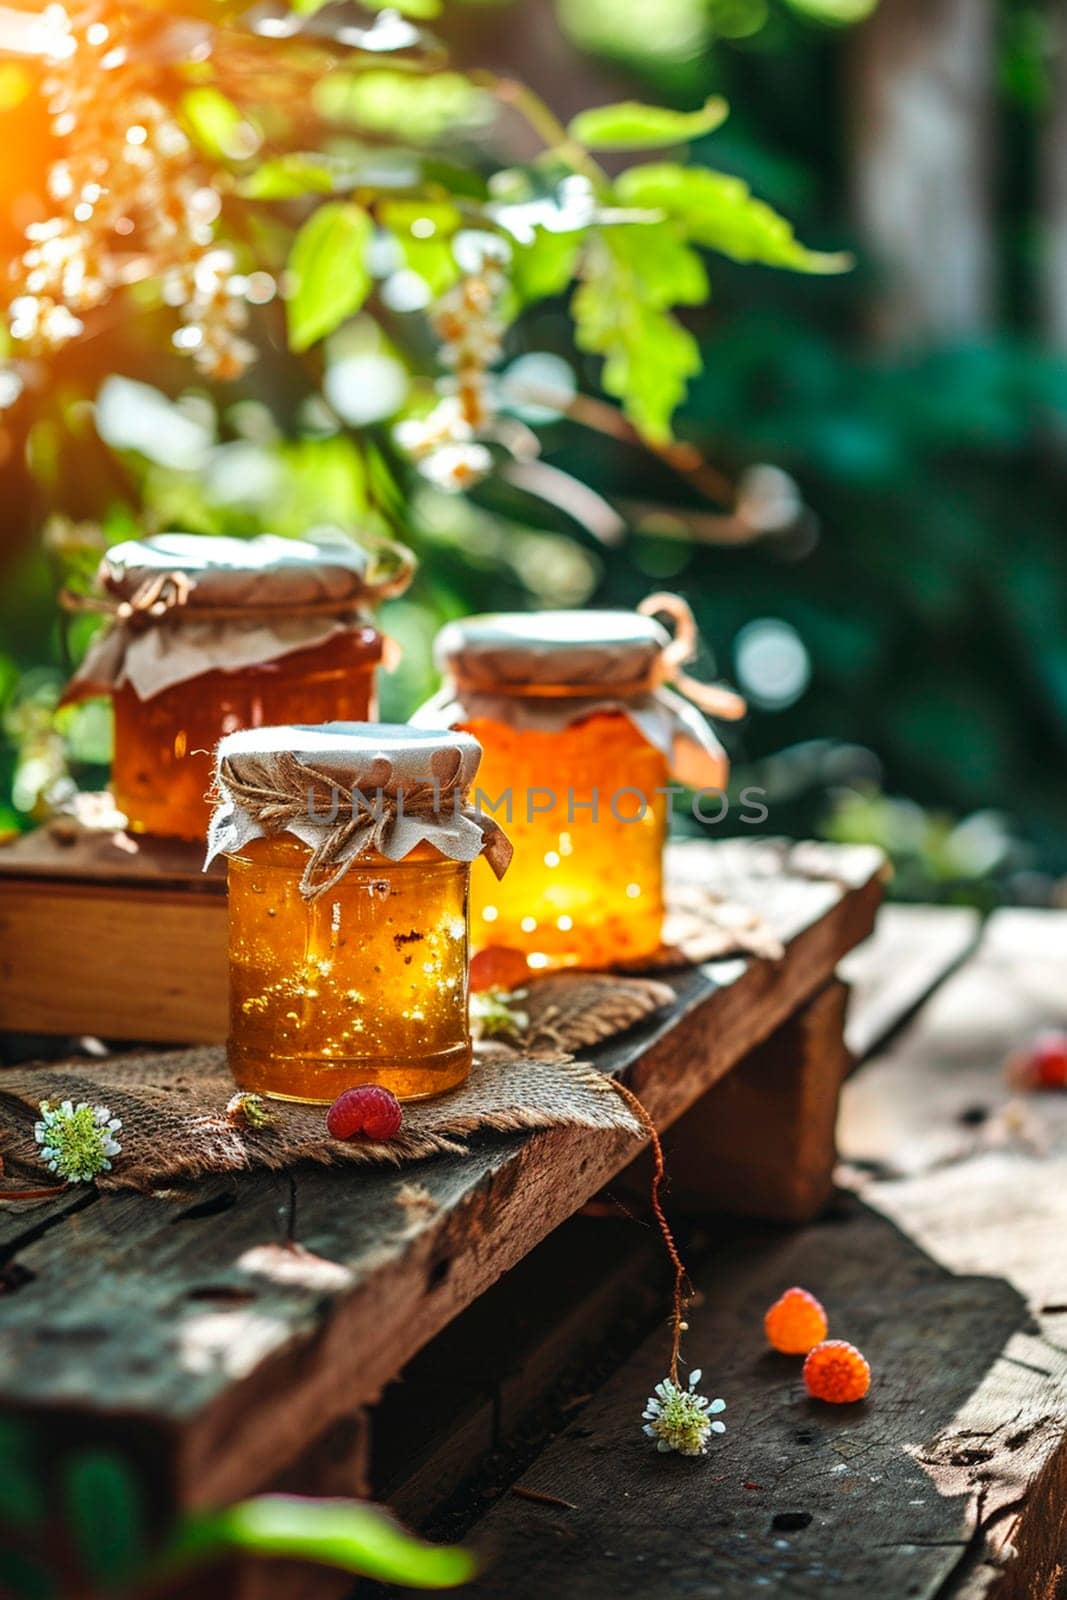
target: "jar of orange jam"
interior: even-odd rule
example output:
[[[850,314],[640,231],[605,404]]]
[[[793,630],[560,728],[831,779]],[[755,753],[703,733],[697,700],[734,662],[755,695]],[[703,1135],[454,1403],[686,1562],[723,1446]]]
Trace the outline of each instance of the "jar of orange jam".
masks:
[[[230,992],[229,1061],[238,1087],[276,1098],[330,1104],[345,1088],[379,1084],[403,1100],[433,1096],[461,1084],[470,1070],[468,890],[471,860],[485,852],[497,872],[505,869],[510,848],[500,828],[469,805],[468,792],[481,756],[476,740],[461,733],[419,731],[394,725],[331,724],[257,730],[228,736],[219,745],[216,781],[221,800],[210,827],[208,860],[222,852],[228,859]]]
[[[208,800],[214,748],[223,735],[240,729],[293,722],[362,721],[375,716],[374,671],[382,656],[382,638],[366,613],[369,602],[385,593],[398,594],[410,578],[410,559],[398,546],[372,557],[353,544],[322,545],[268,536],[248,540],[169,534],[112,547],[97,573],[103,604],[112,608],[112,622],[93,643],[65,698],[110,693],[114,710],[113,795],[132,832],[202,840],[211,810]]]
[[[695,788],[722,790],[729,772],[725,753],[696,709],[665,684],[680,681],[679,666],[695,648],[695,627],[687,607],[674,596],[653,596],[643,609],[668,610],[680,625],[674,639],[650,614],[610,611],[485,615],[449,624],[437,638],[436,654],[446,685],[412,720],[418,725],[462,728],[484,747],[476,798],[507,825],[515,856],[505,884],[476,868],[472,878],[472,937],[475,949],[498,948],[521,953],[530,970],[640,962],[660,947],[664,914],[663,851],[668,827],[673,777]],[[738,696],[684,679],[685,691],[704,690],[721,714],[738,716],[745,709]]]

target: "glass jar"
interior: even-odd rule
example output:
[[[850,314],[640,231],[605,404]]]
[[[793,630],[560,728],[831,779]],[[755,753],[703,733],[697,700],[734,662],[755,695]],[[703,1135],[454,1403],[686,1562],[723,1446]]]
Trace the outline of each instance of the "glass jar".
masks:
[[[411,575],[405,552],[394,546],[382,569],[373,571],[367,553],[355,546],[326,546],[268,537],[246,541],[174,534],[117,546],[105,555],[97,580],[114,620],[95,640],[65,697],[67,701],[102,693],[111,695],[114,712],[113,794],[133,833],[202,840],[209,820],[213,754],[220,737],[241,729],[300,722],[367,721],[376,715],[374,671],[383,654],[383,639],[363,610],[375,595],[400,592]]]
[[[481,863],[472,872],[471,911],[473,944],[523,951],[532,970],[580,964],[593,967],[640,959],[659,949],[664,913],[662,860],[667,827],[668,762],[623,713],[606,709],[552,731],[518,728],[479,716],[461,725],[482,743],[484,754],[478,782],[483,795],[494,800],[510,787],[512,799],[507,824],[515,855],[506,882],[497,883]]]
[[[508,844],[491,820],[479,817],[465,798],[481,754],[475,741],[461,734],[427,734],[396,726],[335,724],[319,728],[291,727],[232,735],[219,746],[217,781],[222,804],[213,821],[209,857],[223,852],[228,858],[230,983],[229,1061],[238,1087],[276,1098],[328,1105],[345,1089],[362,1084],[380,1084],[403,1100],[426,1098],[453,1088],[467,1077],[472,1062],[468,1010],[470,860],[482,848],[500,863]]]
[[[222,735],[242,729],[300,721],[373,721],[376,714],[375,669],[382,656],[382,638],[373,625],[357,624],[312,647],[241,668],[213,670],[183,681],[143,701],[128,682],[113,692],[114,730],[112,788],[114,800],[132,832],[202,841],[210,815],[209,792],[214,749]]]
[[[503,815],[514,844],[514,859],[506,883],[494,883],[480,866],[472,874],[472,938],[475,949],[502,949],[521,954],[531,971],[578,965],[593,967],[639,963],[659,950],[664,917],[663,852],[671,810],[671,777],[697,787],[722,789],[728,774],[727,757],[701,716],[666,684],[676,684],[692,697],[706,696],[723,715],[738,715],[744,708],[738,696],[684,679],[679,668],[695,649],[695,625],[687,606],[675,596],[657,595],[639,612],[556,612],[480,616],[450,624],[437,638],[436,657],[446,676],[445,688],[412,718],[417,725],[460,728],[476,736],[483,748],[477,798],[497,816]],[[678,625],[674,639],[649,611],[669,611]]]

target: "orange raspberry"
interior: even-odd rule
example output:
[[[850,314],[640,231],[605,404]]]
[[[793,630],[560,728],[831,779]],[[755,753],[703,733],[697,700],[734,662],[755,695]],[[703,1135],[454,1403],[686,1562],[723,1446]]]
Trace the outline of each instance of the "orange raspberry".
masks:
[[[848,1403],[863,1399],[869,1391],[871,1374],[868,1362],[858,1349],[845,1340],[825,1340],[814,1347],[806,1357],[803,1369],[803,1377],[806,1388],[812,1397],[834,1404]]]
[[[767,1339],[774,1349],[785,1354],[804,1355],[827,1337],[828,1321],[824,1309],[818,1300],[806,1290],[792,1286],[784,1292],[765,1314],[764,1326]]]

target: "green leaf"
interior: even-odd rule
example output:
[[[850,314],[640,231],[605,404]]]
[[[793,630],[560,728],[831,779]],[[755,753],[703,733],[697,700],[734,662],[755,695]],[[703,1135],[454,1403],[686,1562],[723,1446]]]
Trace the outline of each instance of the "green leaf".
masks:
[[[123,1458],[109,1451],[89,1450],[71,1457],[64,1470],[64,1502],[66,1521],[86,1573],[96,1585],[113,1586],[130,1578],[140,1565],[144,1554],[144,1525],[142,1495],[136,1476]]]
[[[554,232],[538,228],[532,241],[525,243],[513,240],[510,279],[519,303],[523,305],[563,293],[574,277],[583,239],[577,232]]]
[[[427,1544],[406,1531],[382,1508],[358,1501],[316,1500],[270,1494],[237,1504],[224,1510],[191,1518],[180,1528],[163,1564],[169,1573],[200,1563],[228,1550],[242,1550],[264,1557],[304,1560],[384,1581],[420,1588],[450,1588],[467,1582],[476,1572],[475,1558],[461,1548]]]
[[[350,123],[393,140],[401,139],[405,144],[431,144],[449,134],[454,138],[465,129],[483,125],[493,113],[489,97],[458,72],[438,72],[420,76],[386,68],[357,72],[333,71],[321,79],[313,92],[314,106],[321,115],[335,121]]]
[[[180,108],[183,119],[194,142],[205,154],[217,160],[242,160],[253,154],[258,143],[258,136],[238,107],[218,89],[211,86],[200,86],[186,92],[181,99]]]
[[[794,11],[820,22],[838,26],[855,24],[873,13],[879,0],[785,0]]]
[[[377,11],[387,9],[418,19],[431,19],[441,14],[442,7],[441,0],[365,0],[366,9]],[[292,0],[291,9],[298,14],[308,15],[317,12],[332,0]]]
[[[287,306],[290,347],[300,353],[331,332],[363,304],[372,284],[366,258],[373,228],[370,216],[359,206],[346,202],[330,202],[319,207],[300,229],[294,241],[287,264],[295,284]]]
[[[683,225],[691,241],[742,262],[754,262],[816,274],[836,273],[848,269],[852,263],[848,254],[809,251],[796,238],[792,225],[761,200],[756,199],[742,180],[720,172],[668,163],[651,163],[627,169],[615,183],[617,198],[625,204],[664,211]]]
[[[674,145],[700,137],[721,125],[728,115],[728,104],[719,97],[710,97],[699,111],[683,112],[632,101],[592,108],[579,113],[570,123],[568,132],[577,142],[592,148],[637,149]]]
[[[457,280],[459,271],[449,242],[463,220],[458,208],[446,202],[390,200],[379,206],[378,218],[395,238],[403,254],[406,266],[424,279],[435,297],[439,296]]]
[[[670,417],[685,395],[688,379],[701,369],[700,350],[693,337],[665,308],[674,301],[702,299],[707,286],[700,261],[662,226],[608,228],[592,242],[586,260],[584,280],[570,300],[578,347],[605,357],[601,381],[605,390],[622,401],[623,409],[640,433],[655,446],[670,442]]]
[[[330,169],[320,158],[293,153],[269,160],[258,166],[255,171],[241,182],[238,191],[244,198],[270,200],[295,198],[312,193],[330,193],[333,188],[333,175]]]

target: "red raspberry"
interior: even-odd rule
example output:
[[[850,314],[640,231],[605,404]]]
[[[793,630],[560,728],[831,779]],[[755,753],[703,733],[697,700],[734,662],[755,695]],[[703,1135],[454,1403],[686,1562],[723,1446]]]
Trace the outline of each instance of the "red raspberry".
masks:
[[[825,1310],[817,1299],[807,1291],[797,1286],[786,1290],[765,1314],[764,1325],[767,1340],[776,1351],[792,1355],[805,1355],[816,1345],[826,1338],[828,1322]]]
[[[808,1355],[803,1366],[803,1379],[809,1394],[813,1397],[830,1403],[840,1404],[862,1400],[868,1392],[871,1376],[869,1364],[861,1353],[851,1344],[842,1340],[828,1340],[818,1344]]]
[[[488,947],[475,953],[470,964],[470,988],[475,994],[496,987],[510,992],[530,978],[530,970],[525,956],[522,952],[506,947]]]
[[[1009,1079],[1020,1088],[1067,1089],[1067,1033],[1056,1030],[1048,1030],[1037,1035],[1029,1046],[1010,1057],[1007,1070]]]
[[[401,1127],[403,1116],[401,1105],[391,1091],[376,1085],[364,1085],[346,1090],[336,1099],[327,1112],[326,1125],[331,1136],[340,1140],[348,1140],[359,1134],[376,1141],[386,1141],[394,1137]]]

